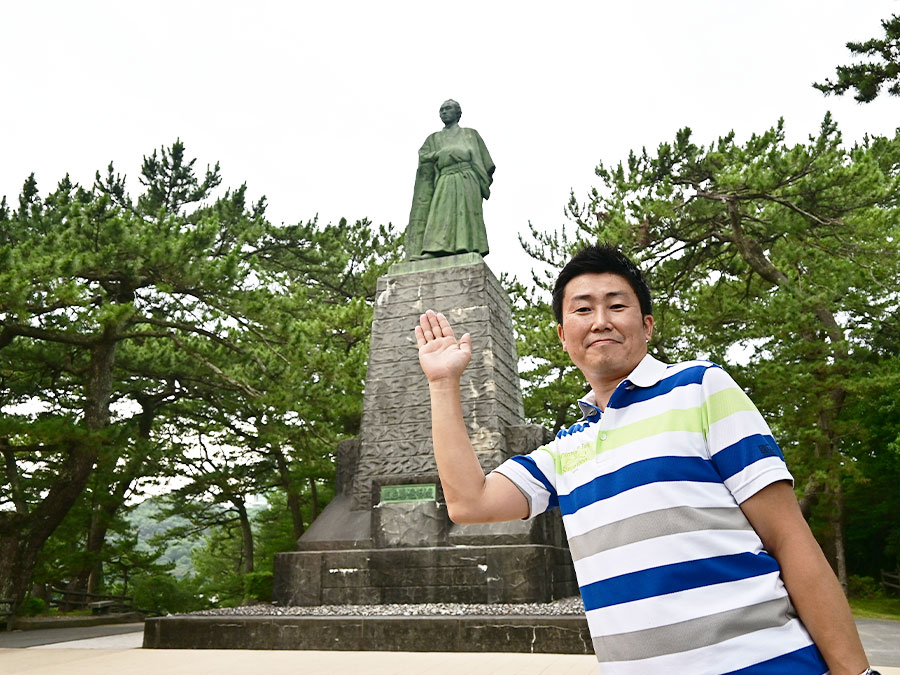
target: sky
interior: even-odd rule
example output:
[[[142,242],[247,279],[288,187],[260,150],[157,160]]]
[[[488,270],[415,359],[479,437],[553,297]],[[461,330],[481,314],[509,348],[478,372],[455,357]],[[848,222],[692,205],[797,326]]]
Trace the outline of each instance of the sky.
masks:
[[[141,157],[180,138],[200,168],[220,161],[224,188],[246,182],[251,199],[266,195],[272,222],[369,220],[406,227],[419,148],[428,134],[441,128],[437,109],[447,97],[461,102],[463,126],[479,130],[497,166],[491,196],[484,209],[491,252],[486,259],[492,270],[528,278],[531,264],[517,241],[530,222],[542,230],[555,230],[566,222],[564,211],[571,190],[581,202],[596,180],[594,166],[624,161],[630,150],[653,149],[687,125],[704,145],[733,130],[741,141],[785,118],[788,141],[804,142],[830,109],[849,143],[869,134],[893,134],[900,121],[900,100],[884,96],[865,106],[850,97],[825,97],[809,85],[833,76],[835,66],[850,61],[845,42],[881,35],[879,20],[900,12],[899,0],[758,0],[602,1],[354,2],[337,0],[302,2],[33,0],[0,3],[0,193],[14,206],[23,181],[33,171],[44,195],[66,174],[85,187],[112,160],[135,195]]]

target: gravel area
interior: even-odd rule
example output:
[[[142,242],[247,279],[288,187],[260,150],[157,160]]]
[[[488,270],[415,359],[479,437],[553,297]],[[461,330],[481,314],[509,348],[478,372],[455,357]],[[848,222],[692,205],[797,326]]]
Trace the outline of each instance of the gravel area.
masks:
[[[528,615],[537,616],[584,615],[584,607],[580,597],[571,597],[547,603],[529,603],[513,604],[509,603],[485,604],[441,603],[366,605],[281,606],[271,605],[253,605],[230,608],[204,610],[190,613],[189,616],[452,616],[475,615]]]

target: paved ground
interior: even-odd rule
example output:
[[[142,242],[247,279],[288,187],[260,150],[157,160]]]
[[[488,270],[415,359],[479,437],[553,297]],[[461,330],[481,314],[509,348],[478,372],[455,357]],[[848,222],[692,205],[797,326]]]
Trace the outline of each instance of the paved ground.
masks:
[[[0,648],[23,648],[54,645],[59,646],[66,645],[81,648],[81,644],[66,644],[75,641],[90,642],[111,649],[137,648],[141,646],[143,627],[142,623],[115,624],[84,627],[70,627],[0,632]],[[108,636],[121,636],[128,636],[114,641]],[[124,638],[128,642],[121,642]]]
[[[897,667],[897,673],[900,673],[900,622],[892,621],[856,620],[857,627],[866,650],[867,655],[873,664],[880,664],[884,666]],[[882,668],[883,675],[887,672]]]
[[[593,656],[481,653],[427,653],[215,650],[139,650],[142,640],[141,623],[121,625],[54,629],[0,633],[0,672],[4,675],[128,675],[195,675],[199,672],[213,672],[219,675],[244,675],[248,672],[264,671],[269,675],[294,675],[298,672],[317,672],[329,675],[407,675],[412,672],[426,672],[432,675],[596,675],[598,670]],[[859,630],[870,657],[884,675],[900,675],[900,622],[858,621]]]

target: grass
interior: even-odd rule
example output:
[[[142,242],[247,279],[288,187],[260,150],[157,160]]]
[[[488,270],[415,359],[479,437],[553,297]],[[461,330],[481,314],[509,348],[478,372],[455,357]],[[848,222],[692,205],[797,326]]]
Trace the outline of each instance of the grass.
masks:
[[[872,598],[851,598],[849,602],[854,617],[858,619],[866,619],[889,620],[900,621],[900,598],[878,597]]]

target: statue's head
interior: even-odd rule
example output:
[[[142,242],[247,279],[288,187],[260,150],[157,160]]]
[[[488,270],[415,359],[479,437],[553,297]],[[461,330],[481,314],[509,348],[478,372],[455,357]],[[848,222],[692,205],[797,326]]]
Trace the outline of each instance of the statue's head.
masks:
[[[439,113],[442,121],[445,125],[454,122],[458,122],[461,117],[461,107],[458,102],[452,99],[448,99],[443,103],[441,105]]]

